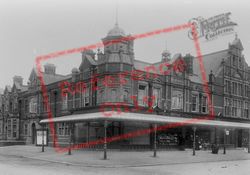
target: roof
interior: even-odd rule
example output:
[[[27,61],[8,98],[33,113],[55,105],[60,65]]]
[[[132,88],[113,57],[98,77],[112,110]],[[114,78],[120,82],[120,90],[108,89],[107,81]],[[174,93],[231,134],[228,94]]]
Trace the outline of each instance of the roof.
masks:
[[[71,75],[65,75],[67,76],[63,75],[55,74],[55,75],[43,73],[43,77],[45,85],[46,85],[60,81],[65,80],[71,77]]]
[[[45,84],[46,85],[56,82],[60,81],[65,80],[71,77],[71,75],[67,75],[53,74],[48,74],[44,72],[42,72],[43,79]],[[34,67],[33,69],[29,79],[31,80],[32,75],[33,77],[32,73],[33,74],[37,75],[35,76],[38,77],[38,72]]]
[[[152,65],[152,64],[142,61],[138,60],[134,60],[134,66],[136,70],[138,70],[145,71],[145,67],[147,67],[151,65]]]
[[[20,83],[14,82],[15,87],[23,92],[23,91],[27,91],[28,90],[28,86],[22,85],[18,84]]]
[[[202,59],[204,66],[207,77],[207,80],[211,70],[215,75],[220,71],[219,67],[220,68],[222,60],[227,58],[228,54],[228,49],[227,49],[225,50],[224,50],[208,54],[202,56]],[[201,71],[199,62],[197,57],[196,56],[193,60],[193,73],[201,78]]]
[[[227,121],[210,120],[203,118],[191,118],[193,119],[180,117],[165,116],[153,114],[132,113],[128,113],[114,114],[110,116],[104,116],[106,115],[102,112],[97,112],[95,113],[78,114],[63,116],[64,117],[59,117],[48,119],[44,119],[39,122],[41,123],[62,122],[75,122],[88,121],[92,120],[94,121],[98,120],[123,121],[136,121],[150,123],[172,123],[182,125],[197,125],[214,126],[229,127],[246,128],[250,128],[250,123],[231,122]]]
[[[113,36],[111,37],[116,36],[125,36],[125,34],[124,30],[119,27],[117,22],[114,27],[115,28],[113,28],[108,32],[107,36]]]

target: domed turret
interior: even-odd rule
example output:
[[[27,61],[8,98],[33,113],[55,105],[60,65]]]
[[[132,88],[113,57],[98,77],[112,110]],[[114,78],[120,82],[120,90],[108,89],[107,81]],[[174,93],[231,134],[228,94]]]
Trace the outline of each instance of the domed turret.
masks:
[[[162,61],[167,62],[171,60],[171,54],[166,48],[162,53]]]
[[[125,35],[125,34],[124,30],[119,27],[117,22],[114,27],[115,28],[113,28],[108,32],[107,36],[110,37],[115,37],[120,36],[124,37]]]

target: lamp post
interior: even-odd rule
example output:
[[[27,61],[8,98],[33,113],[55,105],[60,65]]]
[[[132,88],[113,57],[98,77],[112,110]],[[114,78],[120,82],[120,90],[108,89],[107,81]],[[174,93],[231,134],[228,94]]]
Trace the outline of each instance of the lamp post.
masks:
[[[223,150],[223,154],[226,154],[226,138],[228,130],[226,129],[224,129],[224,141]]]
[[[154,152],[153,157],[157,157],[157,124],[154,124]],[[160,110],[161,110],[158,105],[158,100],[156,106],[153,107],[153,108],[157,115],[159,115]]]
[[[196,127],[191,128],[193,129],[193,156],[195,156],[195,152],[196,140]]]
[[[108,159],[107,158],[107,127],[108,123],[106,119],[104,122],[104,160]]]
[[[157,157],[157,137],[156,139],[157,135],[157,124],[154,124],[154,157]]]

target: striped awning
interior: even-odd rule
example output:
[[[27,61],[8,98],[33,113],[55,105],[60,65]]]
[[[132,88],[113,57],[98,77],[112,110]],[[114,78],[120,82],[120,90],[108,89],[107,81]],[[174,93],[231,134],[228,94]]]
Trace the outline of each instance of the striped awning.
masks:
[[[116,114],[116,112],[109,116],[103,114],[105,113],[101,112],[97,112],[95,113],[76,114],[59,117],[48,119],[44,119],[40,121],[41,124],[55,122],[55,123],[60,122],[73,122],[96,121],[104,120],[113,121],[133,121],[151,123],[157,123],[161,124],[168,123],[174,123],[182,125],[203,126],[219,126],[223,127],[242,128],[249,128],[250,130],[250,123],[235,122],[216,120],[211,120],[203,118],[188,118],[180,117],[166,116],[153,114],[131,113],[124,113]]]

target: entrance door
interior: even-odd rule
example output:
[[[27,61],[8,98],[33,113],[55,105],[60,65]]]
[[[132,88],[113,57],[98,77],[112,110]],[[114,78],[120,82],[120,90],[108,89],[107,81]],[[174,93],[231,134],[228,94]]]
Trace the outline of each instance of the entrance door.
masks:
[[[36,135],[35,137],[36,133],[36,127],[34,122],[32,125],[32,139],[31,137],[32,141],[32,144],[35,144],[35,139]]]

